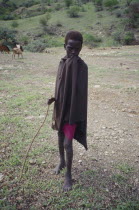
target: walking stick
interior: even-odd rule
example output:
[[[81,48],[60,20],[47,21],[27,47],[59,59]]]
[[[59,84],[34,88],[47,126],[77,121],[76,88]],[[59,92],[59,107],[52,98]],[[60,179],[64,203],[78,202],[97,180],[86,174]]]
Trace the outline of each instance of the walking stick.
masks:
[[[24,169],[25,165],[28,155],[28,154],[35,139],[38,135],[45,122],[48,115],[49,109],[50,104],[48,104],[48,106],[46,114],[44,120],[39,128],[37,132],[33,138],[26,153],[26,154],[22,168],[19,180],[19,183],[21,181]]]

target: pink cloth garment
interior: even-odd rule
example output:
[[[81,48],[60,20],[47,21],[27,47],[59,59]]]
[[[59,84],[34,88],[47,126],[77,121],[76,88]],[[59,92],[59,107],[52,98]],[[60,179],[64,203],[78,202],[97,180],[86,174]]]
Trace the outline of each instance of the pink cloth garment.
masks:
[[[70,125],[71,124],[66,124],[64,125],[62,130],[63,130],[65,136],[70,140],[72,140],[74,137],[75,130],[77,125],[76,124]]]

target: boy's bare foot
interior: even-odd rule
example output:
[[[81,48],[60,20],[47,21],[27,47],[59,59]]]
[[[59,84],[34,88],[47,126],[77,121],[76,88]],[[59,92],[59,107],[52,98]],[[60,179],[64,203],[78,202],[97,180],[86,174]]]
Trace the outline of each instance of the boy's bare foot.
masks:
[[[55,167],[54,172],[55,174],[59,174],[61,170],[65,168],[66,164],[65,166],[65,163],[61,163],[59,164]]]
[[[68,177],[66,177],[65,180],[63,188],[63,192],[64,190],[66,192],[71,190],[72,188],[72,179]]]

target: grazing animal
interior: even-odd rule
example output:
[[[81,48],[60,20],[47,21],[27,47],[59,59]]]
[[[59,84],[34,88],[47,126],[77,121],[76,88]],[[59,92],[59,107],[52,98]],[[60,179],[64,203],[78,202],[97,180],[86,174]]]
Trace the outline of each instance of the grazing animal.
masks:
[[[10,53],[10,49],[5,45],[0,45],[0,52],[3,52],[1,53],[5,52],[9,54]]]
[[[20,44],[16,44],[16,47],[14,48],[17,48],[21,50],[23,53],[23,48]]]
[[[13,48],[13,51],[12,58],[15,58],[16,53],[18,55],[18,59],[21,54],[22,59],[23,57],[22,50],[18,48]]]

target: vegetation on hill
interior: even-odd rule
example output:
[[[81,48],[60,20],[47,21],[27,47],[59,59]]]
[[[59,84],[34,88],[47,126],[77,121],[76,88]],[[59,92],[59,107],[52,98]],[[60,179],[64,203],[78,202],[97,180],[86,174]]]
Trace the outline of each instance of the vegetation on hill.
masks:
[[[79,30],[83,33],[84,39],[84,43],[90,47],[105,46],[111,46],[135,44],[139,44],[139,0],[122,0],[124,1],[116,0],[24,0],[26,1],[21,0],[17,1],[9,0],[0,0],[0,42],[6,44],[10,47],[12,47],[12,43],[16,41],[24,45],[27,50],[36,51],[43,51],[47,47],[63,46],[63,37],[68,30]],[[13,34],[13,30],[15,32],[13,38],[8,34]]]

